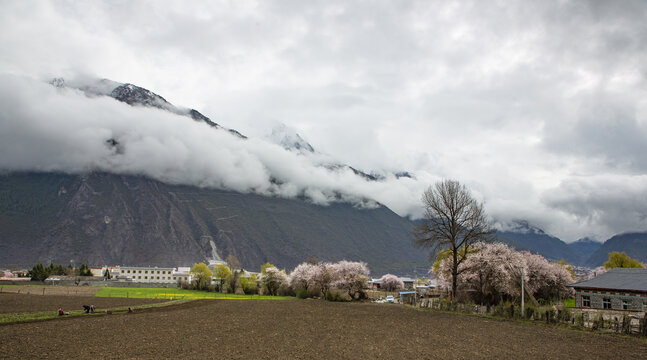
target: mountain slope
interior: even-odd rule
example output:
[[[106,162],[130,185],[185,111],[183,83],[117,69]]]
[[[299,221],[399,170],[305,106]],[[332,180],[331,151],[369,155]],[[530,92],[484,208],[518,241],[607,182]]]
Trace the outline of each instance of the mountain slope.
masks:
[[[608,260],[608,253],[613,251],[626,252],[629,256],[642,262],[647,262],[647,232],[635,232],[616,235],[606,241],[592,254],[586,262],[587,266],[594,267],[601,266],[604,262]]]
[[[325,206],[315,205],[301,199],[286,199],[168,184],[142,177],[94,173],[86,175],[73,175],[49,173],[15,173],[0,176],[0,264],[17,264],[27,266],[36,262],[68,263],[71,259],[77,263],[140,265],[189,265],[210,257],[212,240],[220,256],[235,255],[245,267],[253,269],[268,261],[285,268],[291,268],[310,256],[330,261],[343,259],[367,261],[372,271],[377,274],[388,272],[403,273],[416,266],[427,266],[427,255],[413,248],[410,234],[412,223],[382,206],[375,209],[360,209],[341,203]]]
[[[518,250],[528,250],[532,252],[540,254],[550,260],[556,260],[565,259],[570,263],[575,264],[579,264],[580,257],[563,241],[546,233],[540,229],[530,225],[525,221],[515,221],[510,228],[496,233],[499,241],[503,242]]]
[[[588,238],[582,238],[572,243],[568,244],[577,258],[575,264],[584,265],[592,254],[599,249],[602,243]]]

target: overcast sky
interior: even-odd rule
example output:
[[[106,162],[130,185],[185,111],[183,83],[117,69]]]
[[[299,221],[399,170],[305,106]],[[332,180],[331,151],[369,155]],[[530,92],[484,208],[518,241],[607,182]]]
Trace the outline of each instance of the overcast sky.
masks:
[[[615,233],[647,229],[647,1],[537,1],[533,2],[335,1],[104,1],[0,1],[0,61],[2,106],[0,136],[5,143],[0,165],[12,169],[45,169],[41,154],[48,153],[47,162],[75,169],[118,167],[168,180],[180,175],[150,168],[150,143],[133,141],[129,162],[116,164],[88,144],[86,158],[69,160],[69,152],[79,153],[67,143],[43,140],[49,132],[34,133],[36,126],[63,133],[87,120],[93,125],[91,134],[78,132],[77,141],[126,131],[137,115],[146,119],[136,131],[143,135],[157,116],[172,130],[175,119],[148,110],[135,114],[106,101],[88,100],[73,92],[61,95],[35,84],[53,77],[97,77],[132,83],[156,92],[174,104],[197,109],[217,123],[256,138],[264,138],[278,122],[294,129],[324,155],[368,172],[408,171],[416,175],[416,181],[391,179],[380,186],[346,182],[347,174],[320,174],[300,157],[283,153],[255,139],[249,149],[219,137],[228,151],[250,159],[244,170],[263,177],[267,171],[298,177],[293,186],[322,189],[322,193],[339,190],[326,181],[341,183],[360,196],[371,196],[403,215],[419,215],[420,192],[439,178],[454,178],[464,183],[484,202],[489,215],[502,222],[522,218],[569,242],[588,235],[604,240]],[[267,191],[268,182],[223,177],[219,167],[195,163],[175,172],[196,172],[190,180],[201,185]],[[195,135],[195,144],[165,150],[173,153],[199,151],[223,152],[192,127],[176,141],[187,142]],[[20,142],[37,139],[43,145],[38,151],[20,152]],[[30,94],[46,103],[27,111],[16,106],[30,107]],[[171,134],[155,128],[160,140]],[[146,158],[139,169],[135,156]],[[88,120],[86,114],[95,114],[98,119]],[[285,187],[280,194],[296,191]],[[295,172],[297,165],[308,170]]]

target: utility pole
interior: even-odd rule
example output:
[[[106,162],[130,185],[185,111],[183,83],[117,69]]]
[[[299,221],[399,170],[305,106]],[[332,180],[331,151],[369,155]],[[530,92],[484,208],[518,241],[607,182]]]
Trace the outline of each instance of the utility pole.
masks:
[[[521,278],[521,312],[522,318],[525,318],[525,314],[524,297],[524,272],[525,267],[523,266],[522,265]]]

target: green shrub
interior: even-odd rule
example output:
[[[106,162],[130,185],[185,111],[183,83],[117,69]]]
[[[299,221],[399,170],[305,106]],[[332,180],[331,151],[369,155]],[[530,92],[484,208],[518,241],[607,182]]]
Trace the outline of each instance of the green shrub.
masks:
[[[509,318],[515,318],[515,305],[512,303],[510,303],[506,305],[506,310],[505,315]]]
[[[555,310],[551,308],[547,308],[549,309],[545,310],[545,317],[546,323],[552,323],[556,322],[555,315]]]
[[[280,296],[294,296],[296,295],[294,291],[287,283],[282,283],[284,284],[281,284],[277,291],[277,295]]]
[[[257,282],[255,278],[249,278],[242,276],[238,278],[239,287],[243,290],[244,294],[248,295],[257,294],[258,292],[258,286]]]
[[[326,292],[326,294],[325,299],[328,301],[339,302],[343,302],[348,301],[347,299],[343,297],[341,293],[337,291],[331,291],[333,290]]]
[[[296,297],[300,299],[305,299],[310,297],[310,294],[307,289],[303,288],[299,289],[298,289],[296,293]]]
[[[526,304],[525,307],[525,319],[530,320],[530,319],[535,317],[535,313],[536,311],[535,307],[531,304]]]
[[[449,311],[453,311],[455,308],[455,303],[450,300],[451,299],[445,298],[440,301],[439,306],[440,310]]]
[[[504,303],[500,303],[498,304],[492,308],[492,315],[501,317],[505,317],[505,307]]]
[[[562,310],[558,310],[557,316],[559,321],[566,322],[570,322],[571,320],[572,314],[570,310],[568,309],[564,309]]]
[[[564,303],[565,307],[570,308],[574,308],[575,306],[575,298],[566,298],[568,299],[564,299]]]

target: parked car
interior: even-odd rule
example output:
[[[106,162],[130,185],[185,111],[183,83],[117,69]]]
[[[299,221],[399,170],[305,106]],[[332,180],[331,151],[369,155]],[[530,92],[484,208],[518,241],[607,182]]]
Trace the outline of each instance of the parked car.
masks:
[[[386,302],[389,303],[395,303],[395,299],[394,296],[390,295],[386,297]]]

